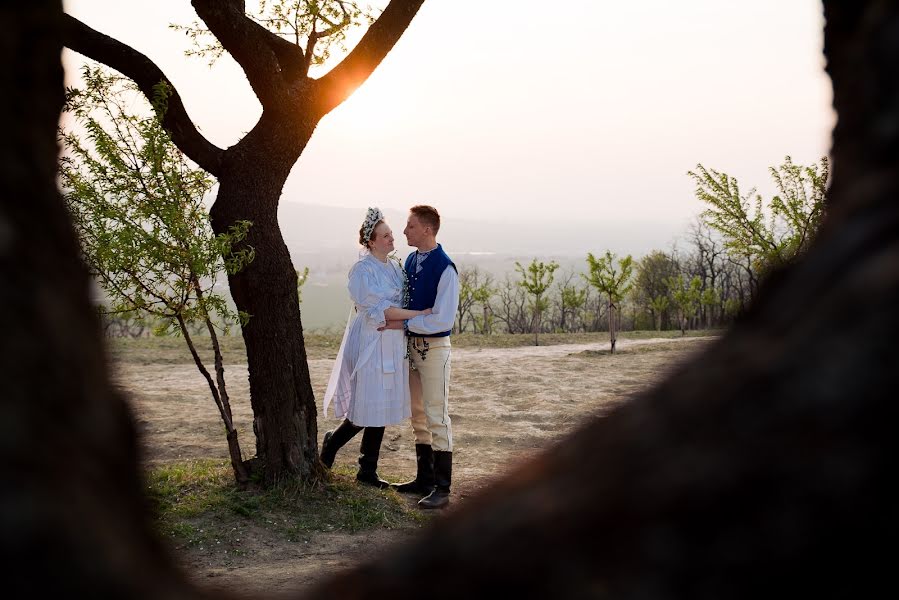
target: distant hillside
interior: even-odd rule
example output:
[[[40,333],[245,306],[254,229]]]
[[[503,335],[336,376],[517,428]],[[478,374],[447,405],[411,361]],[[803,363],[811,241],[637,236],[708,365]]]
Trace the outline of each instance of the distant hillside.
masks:
[[[506,223],[472,220],[444,220],[439,239],[450,254],[459,262],[476,262],[480,259],[498,255],[520,260],[555,257],[583,258],[589,250],[595,253],[610,249],[617,253],[641,256],[653,249],[667,249],[674,238],[684,232],[685,223],[672,224],[670,228],[650,228],[634,223],[591,223],[587,222],[567,223],[560,217],[540,224]],[[356,258],[359,247],[357,243],[358,229],[364,216],[365,205],[358,208],[335,207],[282,201],[279,211],[279,219],[284,237],[296,264],[329,270],[349,264]],[[410,250],[401,234],[408,213],[385,209],[385,215],[395,234],[398,253],[404,257]]]
[[[583,270],[587,251],[598,253],[610,249],[619,254],[630,253],[638,257],[653,249],[667,249],[676,234],[683,233],[684,226],[672,233],[644,230],[632,225],[616,223],[600,225],[587,223],[505,224],[471,220],[445,220],[438,238],[460,267],[476,266],[493,274],[499,280],[514,272],[515,261],[526,263],[533,258],[544,260],[554,259],[562,265],[563,270]],[[295,265],[300,269],[310,267],[310,277],[303,289],[302,313],[304,328],[309,330],[342,329],[351,307],[346,288],[347,270],[358,257],[358,231],[366,207],[356,208],[335,207],[282,201],[279,211],[279,219],[284,237]],[[408,213],[385,209],[385,215],[394,232],[398,254],[404,258],[410,250],[402,233]]]

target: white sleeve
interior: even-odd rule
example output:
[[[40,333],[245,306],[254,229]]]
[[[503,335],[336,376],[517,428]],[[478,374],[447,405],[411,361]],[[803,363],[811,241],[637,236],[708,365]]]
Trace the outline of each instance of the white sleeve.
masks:
[[[350,271],[348,281],[348,288],[351,298],[355,304],[364,310],[368,319],[377,324],[382,325],[386,323],[384,311],[391,306],[388,299],[379,294],[375,275],[367,268],[358,262]]]
[[[408,320],[408,328],[410,332],[426,335],[439,333],[451,330],[454,324],[458,307],[460,288],[459,278],[455,268],[450,264],[444,271],[439,280],[433,313],[429,315],[420,315]]]

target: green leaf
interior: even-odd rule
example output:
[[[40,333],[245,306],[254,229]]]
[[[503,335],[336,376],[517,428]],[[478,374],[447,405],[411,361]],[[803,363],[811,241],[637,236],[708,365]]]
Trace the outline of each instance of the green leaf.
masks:
[[[75,124],[69,131],[59,131],[63,150],[59,165],[64,197],[75,223],[84,258],[106,295],[105,304],[116,311],[126,311],[155,319],[155,331],[162,336],[178,332],[178,318],[187,323],[209,320],[225,330],[230,323],[245,322],[245,318],[232,313],[225,297],[213,292],[212,283],[228,274],[237,273],[254,259],[255,251],[244,243],[252,224],[246,220],[233,224],[226,235],[214,235],[203,203],[215,180],[187,160],[171,141],[161,124],[172,89],[164,81],[155,85],[152,107],[132,82],[90,64],[83,69],[84,87],[66,90],[66,110],[73,115]]]

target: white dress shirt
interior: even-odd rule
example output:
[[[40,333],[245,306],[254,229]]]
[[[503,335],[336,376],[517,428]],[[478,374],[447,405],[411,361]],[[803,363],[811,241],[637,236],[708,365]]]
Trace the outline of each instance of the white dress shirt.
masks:
[[[408,331],[423,335],[431,335],[452,330],[458,308],[460,289],[459,279],[456,270],[452,265],[448,265],[442,274],[438,283],[437,294],[431,315],[420,315],[407,320]]]

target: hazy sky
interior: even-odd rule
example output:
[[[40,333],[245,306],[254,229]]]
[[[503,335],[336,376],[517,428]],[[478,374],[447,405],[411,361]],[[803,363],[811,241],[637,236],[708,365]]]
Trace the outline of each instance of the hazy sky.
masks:
[[[738,177],[745,189],[756,184],[766,194],[772,191],[767,169],[788,154],[798,163],[811,163],[828,152],[833,121],[830,83],[823,71],[821,6],[817,0],[634,0],[630,2],[585,0],[555,3],[533,0],[427,0],[405,35],[369,80],[343,105],[324,118],[286,184],[283,201],[354,207],[404,208],[422,202],[437,206],[445,218],[509,223],[544,220],[548,227],[592,224],[622,231],[644,227],[655,232],[661,249],[702,210],[686,172],[699,162]],[[188,0],[66,0],[65,9],[89,25],[140,50],[157,63],[175,84],[194,120],[209,139],[223,148],[236,142],[256,121],[261,110],[237,65],[226,57],[210,70],[203,59],[185,59],[188,38],[167,28],[169,22],[187,24],[196,18]],[[66,66],[77,66],[80,58],[67,52]]]

